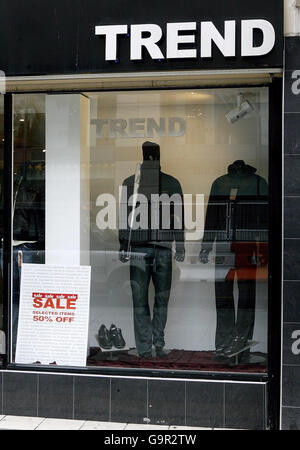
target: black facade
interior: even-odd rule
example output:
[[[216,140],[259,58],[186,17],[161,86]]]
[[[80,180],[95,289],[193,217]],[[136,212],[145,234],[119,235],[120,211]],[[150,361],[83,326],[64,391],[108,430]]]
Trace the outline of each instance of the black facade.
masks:
[[[299,303],[298,299],[299,279],[297,268],[297,255],[299,243],[299,237],[297,229],[297,214],[299,194],[299,180],[298,161],[299,151],[298,147],[299,139],[299,92],[297,88],[299,61],[298,53],[300,44],[298,37],[287,37],[286,41],[285,62],[285,93],[284,116],[284,130],[285,134],[284,145],[284,270],[283,293],[283,344],[282,389],[282,429],[299,429],[299,387],[298,383],[299,369],[299,362],[298,339],[300,326],[299,321]]]
[[[267,387],[265,383],[233,383],[206,381],[162,381],[151,379],[120,378],[50,374],[43,374],[3,372],[1,377],[3,393],[1,413],[7,415],[21,415],[35,417],[47,417],[65,419],[123,422],[145,424],[145,416],[154,424],[163,425],[181,425],[185,426],[232,429],[248,429],[263,430],[267,428],[266,404],[267,398]]]
[[[11,2],[5,2],[1,7],[1,42],[3,42],[3,51],[1,55],[0,66],[7,76],[25,75],[97,73],[131,71],[144,71],[212,69],[273,68],[282,66],[283,36],[282,12],[283,6],[280,0],[263,2],[255,1],[245,5],[235,0],[226,1],[226,5],[217,0],[204,4],[187,3],[177,0],[172,3],[155,1],[151,3],[129,2],[118,1],[113,9],[110,1],[80,0],[66,0],[59,2],[54,8],[51,2],[40,3],[32,0],[25,3],[16,0]],[[201,21],[212,21],[222,34],[225,20],[236,20],[236,56],[225,58],[215,47],[211,58],[196,58],[181,60],[152,60],[146,52],[143,56],[142,61],[132,62],[129,55],[129,33],[119,39],[118,57],[116,61],[105,62],[104,37],[95,37],[95,27],[99,25],[144,24],[158,24],[164,31],[164,35],[159,43],[165,56],[166,50],[165,30],[167,23],[186,22],[196,21],[195,42],[199,48],[199,29]],[[276,47],[266,56],[255,58],[241,56],[241,20],[258,19],[271,21],[276,33]],[[255,46],[261,45],[261,33],[254,34]],[[66,22],[66,13],[69,17]]]
[[[282,83],[281,70],[284,64],[283,7],[281,0],[253,1],[247,4],[234,0],[225,3],[217,0],[205,4],[175,0],[168,2],[114,2],[87,0],[63,0],[53,5],[52,1],[28,1],[12,0],[3,3],[0,10],[0,41],[4,44],[0,57],[0,68],[8,79],[13,78],[26,81],[26,77],[77,76],[91,74],[121,74],[160,72],[171,75],[173,71],[189,72],[205,70],[216,71],[236,71],[242,81],[246,70],[270,72],[270,80],[261,87],[269,87],[269,161],[270,223],[268,332],[268,361],[266,373],[243,373],[238,371],[225,373],[151,369],[91,368],[25,366],[16,364],[10,358],[11,332],[11,304],[7,302],[3,304],[7,349],[0,372],[0,414],[105,421],[177,425],[231,429],[299,429],[300,414],[299,355],[297,342],[300,338],[300,317],[297,293],[300,280],[298,270],[298,244],[300,236],[297,225],[300,191],[298,168],[300,171],[300,152],[298,118],[300,111],[300,74],[297,53],[300,49],[299,38],[287,38],[285,43],[284,122],[284,181],[282,193]],[[4,167],[11,168],[5,172],[4,185],[5,206],[4,223],[4,266],[3,270],[4,298],[11,298],[11,277],[9,263],[12,256],[11,237],[13,224],[11,214],[13,174],[12,170],[12,152],[13,92],[6,92],[4,104],[5,122]],[[263,20],[271,23],[275,32],[275,45],[265,56],[243,56],[241,45],[242,20]],[[140,61],[130,59],[130,25],[143,24],[158,24],[162,31],[162,37],[157,43],[164,59],[153,59],[145,50]],[[235,55],[226,57],[214,43],[211,57],[201,57],[201,22],[212,21],[222,35],[225,31],[225,21],[235,21]],[[197,22],[195,31],[185,31],[185,35],[195,36],[193,43],[180,45],[180,50],[197,49],[196,58],[167,58],[166,23]],[[95,27],[100,25],[128,25],[128,32],[118,37],[117,58],[113,61],[106,61],[104,36],[95,36]],[[262,45],[262,34],[256,30],[253,36],[253,48]],[[281,288],[283,288],[283,350],[281,344]],[[282,217],[284,217],[284,256],[281,249]]]

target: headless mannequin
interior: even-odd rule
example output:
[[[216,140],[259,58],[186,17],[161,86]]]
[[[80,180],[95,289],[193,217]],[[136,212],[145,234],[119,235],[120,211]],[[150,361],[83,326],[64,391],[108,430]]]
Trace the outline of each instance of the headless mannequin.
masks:
[[[243,349],[253,337],[255,314],[256,280],[256,271],[259,258],[259,244],[262,240],[261,230],[268,227],[267,223],[268,211],[260,206],[262,200],[267,205],[268,186],[265,180],[256,174],[256,169],[239,160],[228,166],[228,173],[218,178],[212,185],[207,211],[204,237],[199,258],[204,265],[208,262],[208,256],[216,240],[216,256],[219,251],[219,243],[230,242],[232,251],[235,255],[236,261],[236,267],[231,270],[236,275],[239,294],[237,313],[235,314],[233,291],[234,285],[234,277],[218,280],[216,275],[215,285],[217,316],[216,343],[216,356],[221,358],[229,356]],[[253,229],[252,235],[245,240],[241,240],[236,234],[237,229],[244,229],[249,233],[249,229]],[[240,353],[240,362],[248,362],[250,350]],[[227,239],[225,239],[221,224],[230,219],[230,227],[226,225]],[[244,203],[242,213],[238,213],[238,207]],[[244,265],[237,262],[242,260]],[[230,212],[226,219],[229,210]]]
[[[164,332],[167,320],[167,312],[172,280],[172,244],[175,240],[175,261],[183,262],[185,256],[184,241],[184,223],[180,230],[175,229],[175,218],[170,209],[170,229],[152,229],[150,225],[151,217],[151,211],[148,215],[148,230],[127,230],[120,232],[120,260],[125,263],[130,260],[130,277],[134,309],[134,325],[136,345],[138,353],[141,358],[147,359],[152,357],[152,345],[155,345],[156,357],[163,358],[167,356],[163,349],[165,345]],[[146,141],[143,145],[143,162],[140,167],[140,172],[124,181],[123,186],[127,186],[127,193],[128,197],[136,191],[147,199],[149,210],[152,208],[151,195],[155,194],[160,195],[167,192],[169,196],[176,194],[180,196],[183,210],[183,197],[180,184],[175,178],[161,172],[160,163],[160,150],[159,145]],[[151,279],[153,281],[155,292],[153,319],[151,317],[148,299],[148,290]],[[155,212],[159,214],[159,210]]]

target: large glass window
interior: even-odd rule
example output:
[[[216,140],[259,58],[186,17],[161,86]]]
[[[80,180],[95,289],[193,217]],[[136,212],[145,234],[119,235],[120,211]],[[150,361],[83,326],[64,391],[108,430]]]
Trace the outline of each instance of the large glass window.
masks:
[[[99,367],[154,368],[169,370],[264,372],[267,366],[268,264],[268,88],[245,88],[61,94],[14,95],[14,108],[13,327],[12,355],[17,363]]]

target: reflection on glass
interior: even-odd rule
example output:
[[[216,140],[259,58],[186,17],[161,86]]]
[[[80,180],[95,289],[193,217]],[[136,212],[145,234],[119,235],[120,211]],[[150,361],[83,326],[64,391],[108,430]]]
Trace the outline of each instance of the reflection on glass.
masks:
[[[44,264],[49,272],[52,266],[91,266],[91,278],[86,365],[186,370],[266,372],[267,349],[268,275],[268,88],[87,93],[66,95],[16,95],[14,122],[15,132],[14,147],[14,311],[17,324],[20,277],[23,262]],[[53,330],[50,342],[54,349],[59,337]],[[40,320],[44,332],[50,321]],[[34,362],[39,358],[34,354],[27,357]],[[76,346],[70,346],[69,353],[76,352]],[[55,314],[58,305],[50,302]],[[52,363],[60,363],[54,353]],[[65,299],[73,293],[64,291]],[[62,298],[57,304],[62,308]],[[70,289],[75,280],[70,280]]]
[[[14,108],[14,159],[13,220],[13,275],[12,324],[13,328],[12,339],[13,354],[15,353],[17,337],[20,292],[21,270],[23,263],[44,263],[45,235],[45,127],[44,95],[21,95],[15,97]]]

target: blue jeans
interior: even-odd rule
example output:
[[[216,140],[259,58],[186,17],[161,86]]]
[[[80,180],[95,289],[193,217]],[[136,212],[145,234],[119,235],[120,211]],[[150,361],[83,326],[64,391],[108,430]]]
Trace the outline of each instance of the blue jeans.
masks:
[[[136,345],[139,356],[151,352],[152,344],[158,347],[164,347],[165,343],[164,338],[164,331],[167,320],[167,311],[170,294],[172,279],[172,252],[170,248],[166,248],[151,245],[143,247],[131,247],[130,274],[130,278],[133,298],[134,314],[134,326]],[[155,295],[153,313],[152,321],[148,300],[148,288],[152,278],[155,290]]]

